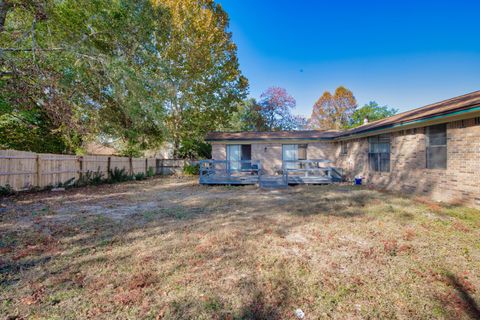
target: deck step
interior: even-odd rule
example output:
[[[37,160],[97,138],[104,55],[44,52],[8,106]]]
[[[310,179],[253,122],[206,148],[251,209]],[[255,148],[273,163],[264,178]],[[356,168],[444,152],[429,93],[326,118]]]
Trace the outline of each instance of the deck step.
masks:
[[[286,188],[289,186],[285,183],[281,182],[262,182],[260,185],[261,188],[268,189],[273,189]]]
[[[260,177],[259,181],[259,185],[261,188],[270,189],[286,188],[288,187],[288,183],[284,180],[283,176],[271,176],[269,177]]]

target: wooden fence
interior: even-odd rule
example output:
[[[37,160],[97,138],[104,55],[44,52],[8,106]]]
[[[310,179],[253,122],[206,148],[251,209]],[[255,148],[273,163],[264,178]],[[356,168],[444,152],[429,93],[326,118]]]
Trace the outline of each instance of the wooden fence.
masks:
[[[8,185],[15,190],[19,191],[29,189],[33,187],[43,188],[65,182],[73,178],[78,179],[87,172],[99,172],[103,173],[104,177],[108,176],[109,171],[115,168],[124,169],[128,174],[145,173],[151,168],[155,174],[162,175],[180,173],[187,160],[144,158],[135,158],[111,156],[94,156],[90,155],[82,156],[51,154],[40,154],[29,152],[10,150],[0,150],[0,186]]]

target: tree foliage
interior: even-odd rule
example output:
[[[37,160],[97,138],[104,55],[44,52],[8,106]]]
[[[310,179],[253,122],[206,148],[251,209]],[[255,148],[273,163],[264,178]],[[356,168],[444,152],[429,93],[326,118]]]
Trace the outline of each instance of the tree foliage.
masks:
[[[311,117],[309,121],[309,128],[327,130],[332,129],[339,130],[348,127],[351,121],[351,119],[357,107],[357,102],[352,92],[348,89],[340,85],[335,91],[333,95],[326,90],[314,105]]]
[[[155,2],[170,9],[172,25],[172,30],[161,56],[167,63],[164,70],[167,93],[166,105],[167,109],[167,125],[174,148],[174,156],[178,156],[182,141],[193,140],[202,141],[206,133],[221,126],[226,126],[238,103],[245,97],[248,83],[239,70],[238,60],[236,56],[236,46],[231,38],[231,33],[227,32],[229,20],[227,15],[220,5],[216,4],[211,0],[157,0]]]
[[[292,111],[295,107],[295,99],[287,93],[285,89],[277,87],[271,87],[264,92],[260,97],[260,102],[253,98],[243,101],[237,104],[237,110],[232,115],[229,126],[226,129],[237,131],[267,131],[290,130],[301,130],[306,128],[307,124],[307,120],[301,116],[292,114]]]
[[[398,111],[398,109],[387,107],[389,106],[382,106],[378,105],[375,101],[372,101],[355,111],[351,118],[349,128],[357,127],[364,124],[364,120],[366,119],[370,122],[380,120],[384,118],[389,117],[395,115]]]
[[[250,98],[237,104],[237,111],[233,113],[230,124],[228,128],[235,131],[267,131],[267,126],[264,118],[262,114],[262,108],[259,104],[254,98]]]
[[[260,112],[264,120],[264,126],[267,131],[288,130],[294,130],[299,129],[303,122],[301,117],[293,115],[292,110],[296,107],[296,102],[294,98],[288,94],[284,88],[276,87],[271,87],[261,94],[259,103],[260,107]]]
[[[25,110],[18,112],[3,109],[0,113],[0,149],[6,149],[27,150],[40,153],[64,153],[69,149],[59,133],[51,130],[49,120],[39,108],[34,108],[29,110]]]
[[[164,9],[153,7],[148,0],[132,1],[85,0],[39,1],[6,1],[9,11],[0,40],[1,45],[4,49],[0,55],[3,73],[0,82],[0,95],[16,112],[38,108],[45,117],[51,130],[60,133],[71,151],[81,146],[83,142],[101,132],[117,137],[126,144],[138,144],[144,147],[161,142],[163,131],[163,92],[157,71],[160,62],[157,58],[159,38],[167,38],[167,14]]]
[[[201,141],[206,132],[228,122],[236,103],[244,98],[248,82],[239,71],[235,45],[227,31],[228,17],[221,7],[210,0],[115,0],[27,0],[0,0],[0,97],[8,107],[7,113],[32,112],[41,114],[42,128],[60,138],[68,152],[74,151],[90,140],[101,136],[119,144],[125,154],[134,154],[160,145],[165,139],[173,139],[177,156],[182,141],[194,140]],[[38,121],[27,125],[38,125]]]

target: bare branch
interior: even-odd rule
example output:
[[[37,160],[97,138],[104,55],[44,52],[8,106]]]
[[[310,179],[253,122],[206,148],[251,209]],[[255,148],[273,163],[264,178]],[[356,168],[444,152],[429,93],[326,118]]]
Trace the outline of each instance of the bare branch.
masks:
[[[44,52],[51,51],[63,51],[66,49],[64,48],[0,48],[0,52],[4,51],[5,52],[21,52],[40,51],[46,51]]]

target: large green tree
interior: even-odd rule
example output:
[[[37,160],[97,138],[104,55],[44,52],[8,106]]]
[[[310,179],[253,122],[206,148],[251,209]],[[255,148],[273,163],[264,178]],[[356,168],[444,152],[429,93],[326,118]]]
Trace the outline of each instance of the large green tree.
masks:
[[[162,119],[164,106],[163,87],[158,79],[159,64],[157,43],[159,37],[168,38],[169,16],[164,8],[152,5],[149,0],[131,1],[87,0],[4,1],[0,8],[7,12],[0,38],[0,58],[1,64],[0,93],[4,101],[12,107],[14,113],[39,107],[52,131],[60,133],[71,151],[81,146],[85,140],[102,132],[118,138],[126,145],[134,144],[143,148],[161,142],[164,128]]]
[[[90,139],[100,136],[105,140],[115,141],[123,147],[126,153],[135,154],[142,150],[159,146],[165,138],[173,140],[177,157],[183,141],[190,145],[192,141],[202,141],[205,133],[227,123],[236,103],[244,98],[248,82],[239,71],[235,45],[228,30],[228,17],[220,6],[209,0],[140,0],[136,1],[126,0],[0,0],[0,97],[8,107],[10,114],[34,109],[41,113],[44,126],[61,138],[69,152],[73,151]]]
[[[167,109],[167,124],[170,138],[173,142],[174,156],[178,156],[182,141],[202,141],[206,133],[219,127],[226,127],[232,114],[236,108],[236,104],[245,98],[248,82],[241,74],[236,53],[236,46],[232,40],[231,33],[227,31],[229,22],[228,16],[220,5],[211,0],[157,0],[156,3],[161,4],[170,10],[172,25],[172,30],[160,56],[166,62],[164,70],[165,76],[165,83],[168,96],[166,105]]]
[[[238,131],[267,131],[267,125],[264,117],[262,114],[262,108],[259,104],[254,98],[250,98],[237,104],[237,111],[233,113],[229,127],[227,129]]]
[[[376,101],[371,101],[355,111],[352,116],[348,127],[351,128],[357,127],[364,124],[365,120],[369,122],[380,120],[384,118],[389,117],[395,115],[398,111],[398,109],[387,107],[389,106],[380,106]]]

